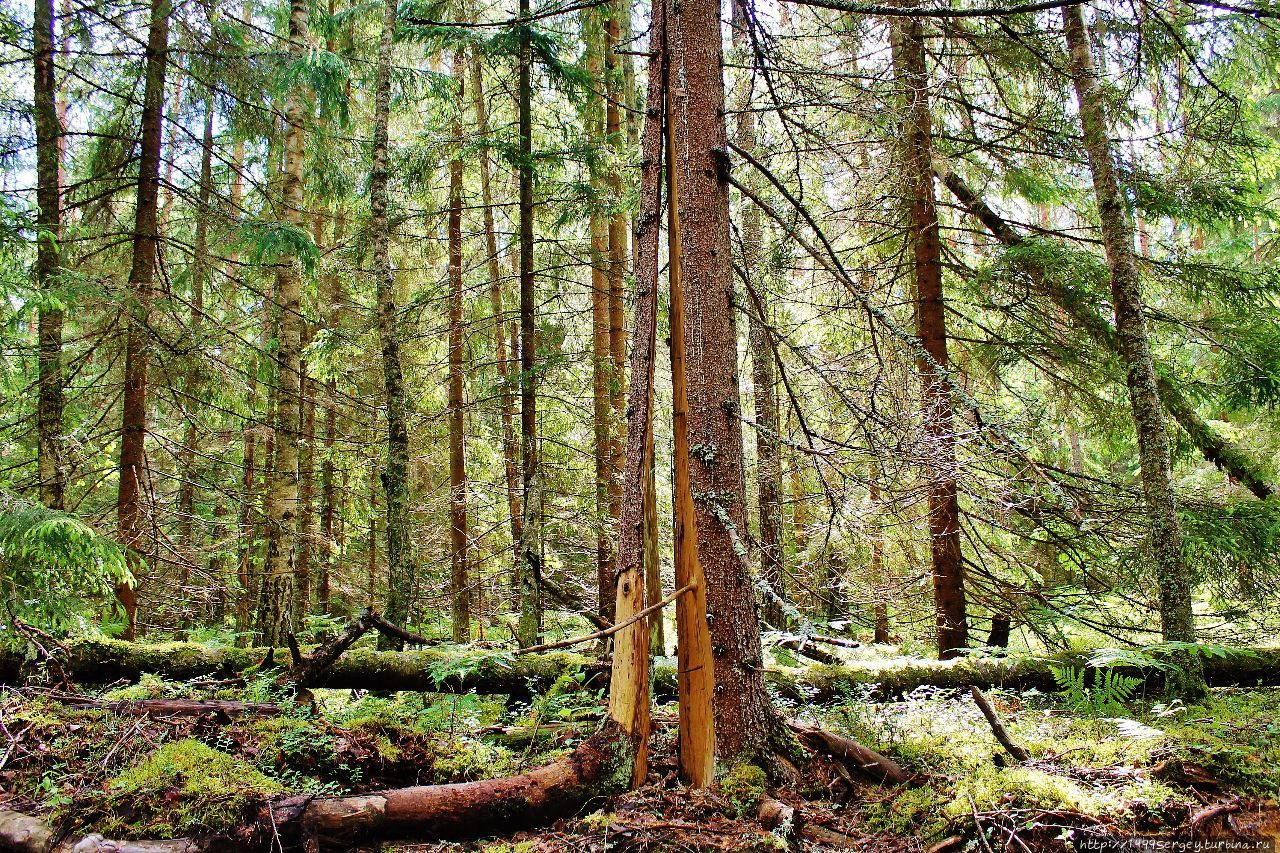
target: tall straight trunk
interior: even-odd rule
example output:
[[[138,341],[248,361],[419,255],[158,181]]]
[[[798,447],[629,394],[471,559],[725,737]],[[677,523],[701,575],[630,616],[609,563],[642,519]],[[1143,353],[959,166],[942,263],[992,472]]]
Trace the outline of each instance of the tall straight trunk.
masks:
[[[652,593],[646,590],[649,558],[656,555],[657,532],[654,443],[654,380],[657,326],[664,103],[664,60],[655,58],[650,65],[649,94],[642,144],[640,203],[636,233],[636,271],[638,288],[635,309],[635,344],[631,353],[632,381],[628,420],[616,570],[615,623],[624,621],[652,600]],[[609,702],[611,716],[640,742],[632,777],[633,787],[642,783],[647,773],[647,757],[644,746],[650,727],[648,672],[652,631],[645,622],[661,622],[661,610],[620,632],[615,638]],[[662,33],[665,19],[663,4],[655,4],[653,33]],[[714,753],[710,743],[703,750],[708,756]],[[703,707],[710,706],[710,695],[703,697]],[[682,728],[682,744],[688,737]],[[710,728],[714,721],[708,720],[704,727]]]
[[[339,535],[339,491],[336,484],[334,454],[337,438],[338,400],[337,378],[331,378],[326,382],[324,414],[324,456],[321,466],[321,491],[320,532],[326,547],[320,561],[317,589],[317,611],[322,614],[328,614],[332,606],[332,574]],[[339,273],[330,271],[324,278],[325,293],[329,305],[328,328],[332,330],[341,329],[342,309],[346,298]],[[334,218],[332,230],[332,242],[335,247],[341,244],[345,236],[346,215],[339,208]]]
[[[616,50],[619,45],[623,8],[627,0],[612,0],[603,7],[604,21],[603,41],[606,143],[610,154],[605,178],[611,206],[607,231],[608,262],[607,266],[610,370],[609,387],[612,412],[609,439],[609,466],[607,482],[607,515],[610,538],[615,537],[621,511],[623,466],[625,462],[627,332],[625,318],[624,291],[628,252],[628,229],[627,214],[623,204],[621,171],[625,150],[620,106],[624,82]],[[611,603],[603,612],[607,618],[614,618]]]
[[[1152,357],[1138,269],[1134,255],[1134,226],[1116,175],[1114,153],[1108,131],[1103,98],[1080,8],[1063,7],[1064,30],[1089,167],[1094,187],[1110,279],[1118,347],[1123,362],[1137,436],[1143,491],[1151,530],[1150,543],[1159,582],[1161,628],[1164,641],[1195,642],[1196,635],[1191,576],[1182,553],[1183,540],[1173,483],[1169,444],[1159,400],[1158,384]]]
[[[316,381],[305,373],[305,363],[302,381],[302,402],[299,425],[301,444],[299,459],[299,508],[298,525],[299,535],[295,575],[296,579],[292,618],[294,625],[301,625],[311,610],[312,584],[312,568],[316,552],[317,530],[317,520],[315,508]]]
[[[449,368],[448,399],[450,499],[451,589],[453,636],[455,642],[461,644],[470,641],[471,601],[468,566],[467,485],[465,449],[464,390],[463,287],[462,248],[463,165],[461,154],[463,134],[461,114],[465,89],[464,82],[466,71],[465,54],[459,49],[453,57],[453,74],[459,87],[459,98],[453,129],[457,149],[449,164],[448,265],[450,285],[448,359]]]
[[[536,388],[535,374],[536,338],[533,220],[534,213],[533,190],[531,87],[532,56],[529,0],[520,0],[518,13],[520,17],[517,96],[519,142],[518,146],[520,347],[521,442],[524,520],[521,541],[519,642],[523,645],[533,645],[541,632],[541,509],[542,487],[537,443]]]
[[[613,524],[613,485],[614,415],[611,386],[614,371],[611,350],[610,290],[610,218],[597,202],[590,212],[589,231],[591,243],[592,373],[593,451],[595,470],[595,507],[596,573],[600,616],[611,622],[614,595]],[[605,77],[605,39],[600,10],[592,9],[583,13],[583,23],[587,71],[595,81]],[[583,117],[586,137],[596,149],[605,148],[605,96],[592,94],[585,105]],[[598,198],[605,196],[605,176],[600,167],[593,163],[590,175],[593,191]]]
[[[370,181],[371,213],[370,231],[378,313],[378,334],[381,347],[387,421],[385,469],[382,476],[386,499],[386,526],[388,581],[386,616],[393,624],[402,625],[407,621],[413,573],[409,549],[409,511],[407,400],[404,387],[393,273],[391,265],[388,207],[389,160],[388,127],[390,106],[392,45],[397,9],[395,0],[385,0],[376,76],[373,136],[373,161]],[[403,642],[383,636],[378,640],[381,648],[401,647]]]
[[[698,789],[710,785],[715,774],[717,714],[714,699],[717,676],[709,627],[708,584],[700,553],[699,530],[701,524],[694,502],[690,460],[689,405],[686,336],[686,321],[681,210],[683,174],[676,166],[677,139],[675,99],[676,70],[673,66],[672,36],[668,23],[672,18],[672,4],[663,6],[661,20],[654,25],[662,45],[660,59],[650,61],[650,96],[654,95],[653,66],[661,67],[668,188],[668,212],[670,360],[673,392],[673,540],[676,588],[692,587],[692,591],[676,601],[680,775],[687,784]]]
[[[714,657],[716,754],[724,766],[767,758],[776,719],[763,679],[763,658],[753,584],[746,564],[733,547],[746,529],[742,433],[730,239],[727,148],[719,0],[686,0],[673,6],[670,29],[673,152],[669,163],[678,183],[678,194],[672,197],[680,222],[677,234],[683,277],[679,288],[688,314],[683,351],[687,375],[688,447],[677,449],[677,466],[688,465],[696,509],[697,549],[706,578],[708,612],[715,615],[710,628]]]
[[[301,270],[298,258],[282,258],[278,264],[274,298],[278,311],[277,352],[278,375],[275,390],[274,461],[269,470],[266,506],[268,546],[259,596],[256,633],[259,642],[267,646],[280,643],[290,629],[289,620],[295,596],[295,570],[298,535],[299,471],[299,436],[302,372]],[[298,86],[294,86],[285,98],[284,163],[281,186],[282,220],[299,228],[304,227],[304,191],[302,175],[306,124],[310,112]],[[292,0],[288,27],[290,55],[299,62],[309,48],[308,0]]]
[[[890,643],[890,629],[888,604],[890,592],[887,582],[884,560],[884,528],[882,516],[882,502],[879,481],[880,472],[878,464],[873,464],[869,489],[869,498],[872,519],[869,528],[871,551],[871,579],[873,587],[873,618],[874,642],[885,644]]]
[[[126,309],[127,323],[117,505],[118,530],[121,543],[129,550],[136,582],[143,580],[148,522],[143,493],[148,481],[145,444],[148,392],[149,322],[152,306],[159,237],[157,217],[166,63],[167,59],[169,6],[165,0],[152,0],[146,45],[141,135],[131,267],[129,279],[130,303]],[[124,611],[126,622],[123,638],[131,640],[137,635],[137,586],[120,584],[115,591]]]
[[[509,364],[503,300],[503,282],[494,221],[489,151],[485,148],[480,154],[481,198],[489,283],[489,292],[494,331],[495,359],[500,382],[499,399],[504,472],[513,552],[517,561],[523,558],[518,552],[522,536],[522,520],[518,450],[514,432],[514,398],[509,378]],[[490,132],[487,107],[484,94],[480,53],[478,49],[472,53],[471,75],[473,103],[476,113],[478,131],[482,139],[488,140]]]
[[[756,476],[761,578],[781,597],[785,597],[782,543],[782,475],[778,441],[779,415],[773,354],[769,338],[767,293],[757,279],[754,289],[757,299],[749,299],[749,342],[756,427],[754,431],[757,460]],[[762,235],[761,213],[756,205],[750,203],[742,210],[741,239],[742,243],[741,268],[747,276],[755,276],[760,266]],[[757,143],[755,115],[751,108],[751,74],[744,74],[742,100],[736,121],[735,142],[742,150],[753,151]],[[749,50],[748,28],[750,24],[743,0],[733,0],[733,38],[736,49],[744,52]],[[766,598],[763,617],[773,627],[783,628],[784,615],[778,602],[771,596]]]
[[[37,250],[35,277],[37,290],[45,295],[55,288],[60,263],[61,213],[61,152],[63,129],[58,110],[55,73],[54,22],[53,0],[35,0],[33,20],[33,85],[37,167]],[[37,412],[39,493],[41,502],[52,509],[64,509],[66,475],[62,453],[63,407],[62,334],[63,315],[55,300],[46,300],[40,309],[37,321],[38,355],[38,391]]]
[[[917,336],[930,358],[916,362],[921,384],[924,437],[924,466],[928,482],[928,523],[930,535],[938,656],[943,659],[953,657],[967,646],[966,603],[960,537],[953,402],[946,381],[938,374],[949,366],[942,276],[941,249],[931,158],[931,123],[923,31],[919,20],[901,16],[892,21],[892,53],[895,79],[903,92],[906,110],[904,134],[904,177],[909,205],[909,241],[913,254],[913,278]]]
[[[659,280],[665,99],[665,59],[650,60],[648,95],[641,146],[641,179],[634,247],[637,288],[634,321],[635,342],[631,354],[632,383],[629,400],[626,454],[618,545],[617,575],[619,591],[641,586],[647,606],[661,599],[661,582],[656,576],[658,557],[658,533],[654,433],[654,386]],[[649,653],[664,655],[663,616],[660,610],[649,617]],[[663,3],[654,6],[653,32],[659,40],[665,27]],[[626,616],[615,612],[615,620]]]
[[[195,227],[191,284],[191,303],[188,327],[194,354],[197,350],[204,310],[204,295],[209,269],[208,244],[208,221],[211,215],[213,127],[214,104],[211,97],[206,99],[201,154],[198,214]],[[186,423],[180,456],[179,529],[179,543],[183,564],[182,579],[185,584],[189,579],[189,569],[194,559],[195,474],[196,444],[198,439],[196,394],[199,383],[200,370],[193,364],[184,377],[183,405],[186,411]]]

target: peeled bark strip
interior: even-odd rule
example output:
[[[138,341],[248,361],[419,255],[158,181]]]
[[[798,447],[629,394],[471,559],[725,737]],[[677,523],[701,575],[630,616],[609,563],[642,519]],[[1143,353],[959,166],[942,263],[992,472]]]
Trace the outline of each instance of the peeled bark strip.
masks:
[[[1276,492],[1276,488],[1249,453],[1216,430],[1198,414],[1194,405],[1172,381],[1157,372],[1157,391],[1166,411],[1185,432],[1206,460],[1225,471],[1259,499],[1264,501]],[[1047,271],[1024,263],[1032,282],[1059,308],[1065,312],[1095,343],[1113,352],[1119,352],[1119,341],[1113,324],[1054,281]],[[1011,247],[1023,245],[1026,240],[981,198],[958,174],[942,169],[939,176],[965,210],[977,219],[1004,245]]]
[[[1104,94],[1093,63],[1091,47],[1079,6],[1069,6],[1062,9],[1072,80],[1075,88],[1090,172],[1096,197],[1106,258],[1109,267],[1119,351],[1126,366],[1126,376],[1137,436],[1142,485],[1151,527],[1150,541],[1159,585],[1162,635],[1165,641],[1194,642],[1197,636],[1192,605],[1192,578],[1182,552],[1183,539],[1174,492],[1169,444],[1160,407],[1156,375],[1150,347],[1141,283],[1133,251],[1134,229],[1127,204],[1120,191],[1104,107]]]
[[[905,168],[909,205],[909,240],[914,256],[913,272],[917,335],[930,359],[918,358],[917,370],[920,376],[928,489],[929,525],[939,658],[951,658],[968,645],[963,565],[961,552],[954,411],[951,393],[943,377],[949,363],[939,227],[933,186],[931,124],[928,99],[929,76],[927,72],[922,24],[916,18],[902,17],[893,19],[892,50],[895,80],[903,89],[906,109],[905,144]]]

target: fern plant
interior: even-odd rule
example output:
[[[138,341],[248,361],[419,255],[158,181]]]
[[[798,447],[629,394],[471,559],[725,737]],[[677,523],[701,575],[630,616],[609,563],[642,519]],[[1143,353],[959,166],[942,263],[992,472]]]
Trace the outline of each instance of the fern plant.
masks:
[[[1114,666],[1107,666],[1093,669],[1094,678],[1091,686],[1087,684],[1088,668],[1078,666],[1052,666],[1051,672],[1066,704],[1077,713],[1097,715],[1109,715],[1123,713],[1125,703],[1133,700],[1144,683],[1142,678],[1126,675]]]
[[[124,551],[115,543],[75,516],[32,503],[12,494],[0,492],[0,598],[9,616],[23,619],[55,632],[64,633],[97,604],[115,605],[112,595],[118,584],[133,582]]]

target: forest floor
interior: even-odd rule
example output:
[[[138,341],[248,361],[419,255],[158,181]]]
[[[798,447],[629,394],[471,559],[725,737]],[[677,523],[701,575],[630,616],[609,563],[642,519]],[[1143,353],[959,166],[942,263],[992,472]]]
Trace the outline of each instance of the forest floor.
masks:
[[[872,702],[857,698],[826,708],[788,708],[791,715],[846,735],[899,761],[919,782],[907,788],[858,785],[834,765],[815,759],[802,778],[767,792],[795,809],[794,820],[769,828],[759,815],[765,779],[739,773],[711,792],[689,792],[674,778],[674,708],[657,708],[649,785],[546,828],[486,842],[384,845],[386,853],[592,851],[907,850],[1083,850],[1086,837],[1280,838],[1280,689],[1220,689],[1198,704],[1134,700],[1100,690],[1060,694],[992,692],[993,703],[1013,738],[1028,749],[1032,759],[1018,764],[1005,754],[968,694],[922,687],[899,702]],[[562,754],[595,727],[603,697],[569,679],[528,705],[508,707],[498,698],[405,693],[385,696],[318,690],[316,707],[294,705],[268,678],[237,685],[166,682],[148,677],[140,683],[83,694],[31,688],[0,693],[0,808],[43,816],[68,832],[94,830],[109,837],[162,838],[230,832],[268,798],[288,793],[338,794],[508,775]],[[258,704],[193,715],[137,705],[143,699],[217,699]]]

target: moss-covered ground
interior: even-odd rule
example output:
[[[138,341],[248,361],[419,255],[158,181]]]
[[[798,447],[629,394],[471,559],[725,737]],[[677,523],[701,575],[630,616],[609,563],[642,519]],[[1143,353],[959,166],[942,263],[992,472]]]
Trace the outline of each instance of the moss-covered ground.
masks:
[[[1018,765],[1005,755],[967,693],[924,688],[895,703],[849,700],[823,709],[789,707],[791,715],[853,738],[898,760],[921,784],[896,790],[858,784],[823,759],[814,761],[803,777],[778,787],[753,769],[735,768],[717,790],[693,793],[681,788],[674,775],[674,708],[657,708],[650,785],[538,831],[465,844],[386,845],[385,851],[517,851],[870,849],[918,851],[957,835],[956,850],[1066,850],[1091,832],[1173,836],[1195,832],[1273,833],[1274,800],[1280,791],[1280,689],[1220,689],[1194,704],[1036,693],[990,695],[1010,734],[1030,751],[1032,760]],[[34,690],[0,693],[0,807],[43,815],[64,826],[128,838],[230,833],[261,803],[287,793],[339,794],[507,775],[560,755],[594,727],[603,698],[568,678],[528,705],[506,707],[500,698],[425,694],[357,695],[347,691],[316,691],[316,705],[296,706],[265,678],[245,685],[201,686],[146,678],[141,683],[94,695],[94,699],[231,698],[280,706],[277,715],[140,715],[69,705],[65,696]],[[773,832],[756,820],[757,807],[765,793],[797,807],[795,824]]]

